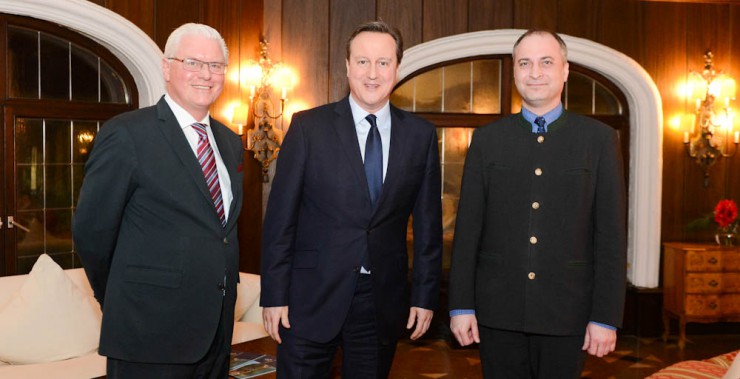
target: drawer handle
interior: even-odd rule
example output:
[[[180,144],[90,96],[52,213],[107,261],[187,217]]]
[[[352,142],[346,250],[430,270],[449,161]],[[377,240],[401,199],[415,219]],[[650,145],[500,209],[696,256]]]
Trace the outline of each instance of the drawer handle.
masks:
[[[716,257],[711,257],[708,261],[708,263],[712,264],[716,264],[718,263],[718,259],[717,261]]]
[[[709,304],[709,308],[713,310],[717,308],[717,304],[714,302],[710,303]]]
[[[708,283],[709,286],[712,287],[717,287],[719,283],[718,282],[714,280],[710,280]]]

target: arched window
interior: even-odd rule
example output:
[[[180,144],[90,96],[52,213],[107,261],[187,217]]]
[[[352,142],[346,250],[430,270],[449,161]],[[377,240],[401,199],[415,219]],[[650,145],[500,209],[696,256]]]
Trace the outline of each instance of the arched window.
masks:
[[[0,275],[27,273],[40,254],[47,253],[64,268],[80,267],[72,242],[71,223],[91,142],[104,121],[120,113],[135,109],[138,103],[136,87],[133,79],[121,62],[102,46],[84,36],[54,24],[30,18],[0,14],[0,28],[4,37],[0,44],[0,99],[3,115],[3,172],[0,177],[4,185],[0,190],[0,208],[4,223],[0,240],[4,247],[0,263]]]
[[[443,63],[426,68],[406,77],[404,81],[398,84],[391,97],[391,102],[398,107],[417,114],[437,125],[442,175],[442,193],[444,244],[443,267],[449,269],[452,242],[465,157],[474,129],[514,113],[518,113],[521,108],[521,99],[514,85],[512,70],[512,60],[510,55],[497,55],[472,58]],[[602,121],[618,131],[625,164],[628,168],[629,156],[629,117],[624,96],[618,88],[602,76],[583,67],[571,63],[569,78],[564,89],[562,103],[567,110],[586,115]]]

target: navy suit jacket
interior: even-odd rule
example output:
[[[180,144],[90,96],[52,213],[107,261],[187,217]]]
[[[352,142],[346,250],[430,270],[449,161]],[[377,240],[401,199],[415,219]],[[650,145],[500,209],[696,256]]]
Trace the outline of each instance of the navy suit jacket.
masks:
[[[243,150],[240,138],[224,126],[211,118],[214,138],[230,177],[233,196],[227,225],[222,227],[199,164],[173,112],[162,98],[156,105],[120,115],[108,121],[99,131],[88,162],[74,221],[74,243],[95,295],[104,309],[99,354],[123,360],[154,363],[193,363],[205,355],[216,333],[223,306],[228,317],[233,319],[239,256],[236,223],[242,204],[242,179],[241,166]],[[230,341],[232,327],[227,327],[228,337]]]
[[[371,203],[356,131],[348,98],[340,101],[295,114],[281,149],[265,217],[263,233],[261,306],[288,306],[291,328],[296,336],[324,343],[338,334],[351,304],[363,254],[369,252],[379,340],[393,344],[405,324],[410,305],[433,310],[436,306],[441,265],[441,211],[440,168],[437,136],[433,124],[391,106],[391,136],[388,168],[380,196],[374,209]],[[410,301],[407,280],[409,262],[407,250],[407,228],[411,214],[413,218],[414,249]]]

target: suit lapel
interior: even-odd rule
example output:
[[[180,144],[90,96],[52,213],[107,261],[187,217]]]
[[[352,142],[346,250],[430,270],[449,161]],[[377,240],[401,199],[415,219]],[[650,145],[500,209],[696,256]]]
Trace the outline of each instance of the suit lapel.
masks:
[[[394,110],[394,106],[391,106],[391,135],[387,169],[381,192],[375,208],[375,214],[381,208],[398,180],[398,175],[401,174],[399,165],[404,161],[401,157],[403,154],[403,149],[405,138],[402,122],[402,115]]]
[[[369,205],[370,198],[361,152],[358,143],[358,138],[348,97],[337,103],[335,107],[336,117],[333,122],[335,130],[339,138],[340,146],[346,157],[346,161],[349,162],[352,171],[359,186],[363,189]]]
[[[186,171],[190,174],[196,186],[204,197],[209,201],[213,208],[215,214],[215,207],[209,191],[206,184],[202,169],[179,124],[176,118],[163,97],[157,104],[158,115],[160,122],[159,127],[176,156],[178,157]]]

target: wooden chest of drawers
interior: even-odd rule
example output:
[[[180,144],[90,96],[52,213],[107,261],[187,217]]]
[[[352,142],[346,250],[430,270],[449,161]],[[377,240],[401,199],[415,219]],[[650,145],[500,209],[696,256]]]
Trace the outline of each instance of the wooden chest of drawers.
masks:
[[[688,322],[740,321],[740,247],[723,247],[709,244],[675,243],[664,243],[663,277],[663,320],[664,326],[663,341],[667,340],[669,333],[669,317],[677,317],[679,321],[679,348],[683,349],[685,345],[685,327]]]

